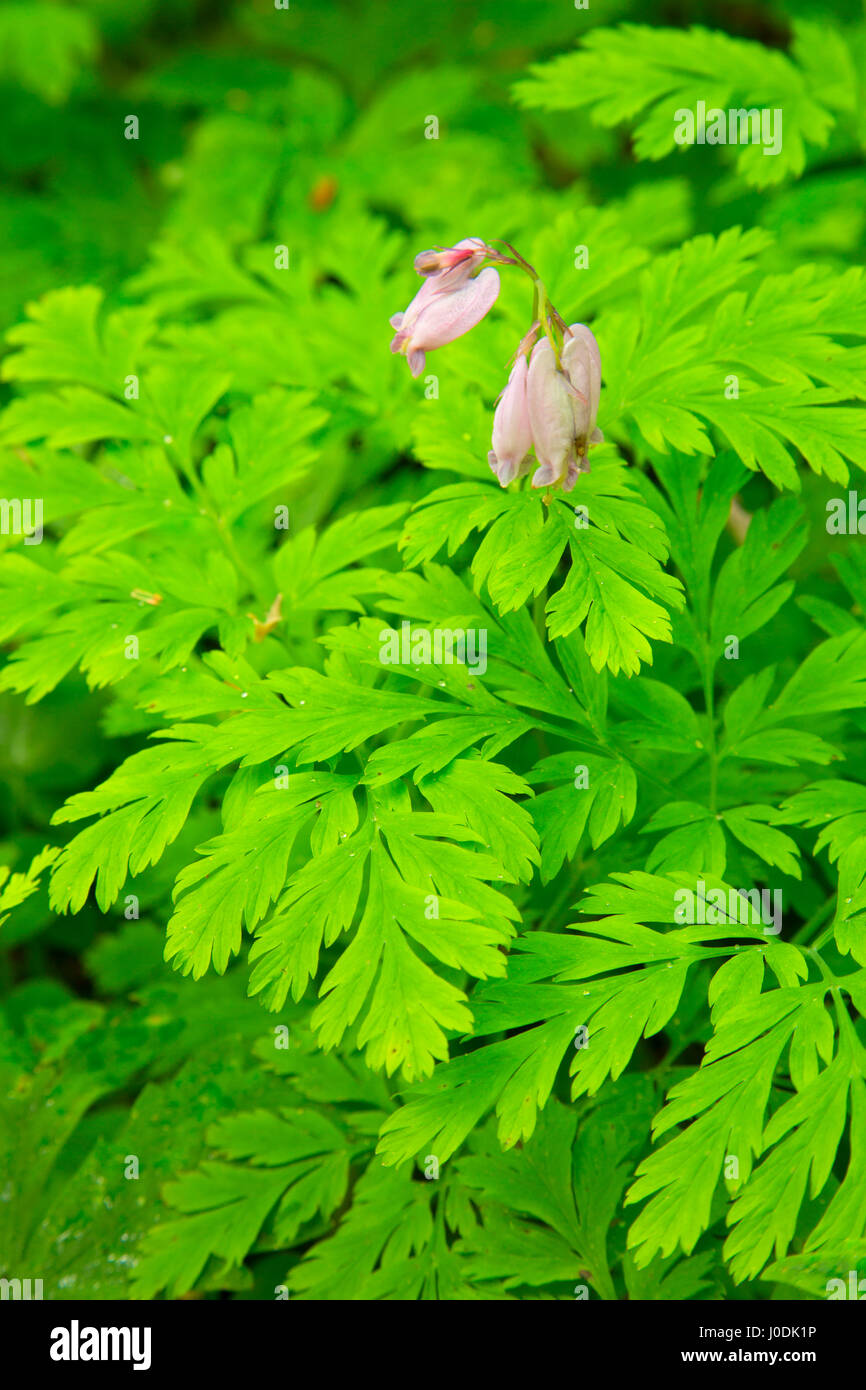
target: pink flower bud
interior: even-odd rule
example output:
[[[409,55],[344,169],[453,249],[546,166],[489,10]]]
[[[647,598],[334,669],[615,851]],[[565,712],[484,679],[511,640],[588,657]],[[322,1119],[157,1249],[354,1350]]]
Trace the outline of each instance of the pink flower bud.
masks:
[[[529,366],[527,388],[528,409],[533,443],[540,467],[536,470],[532,482],[533,487],[551,486],[566,482],[574,438],[574,418],[568,378],[557,369],[553,348],[546,337],[540,340],[533,349]]]
[[[586,326],[578,324],[568,327],[561,355],[562,370],[557,369],[554,353],[548,338],[542,339],[533,350],[528,373],[527,396],[533,443],[540,466],[533,475],[532,486],[536,488],[561,485],[564,491],[572,490],[580,472],[590,471],[587,454],[589,445],[602,441],[603,436],[595,427],[600,395],[600,355],[595,338]]]
[[[506,386],[500,396],[494,413],[492,448],[488,455],[488,463],[503,487],[529,471],[530,464],[527,457],[532,446],[532,440],[527,397],[528,361],[521,353],[513,366]]]
[[[413,377],[419,376],[425,365],[425,352],[445,345],[471,330],[487,313],[497,298],[500,286],[499,275],[493,268],[487,268],[475,277],[468,279],[457,288],[442,287],[439,276],[429,277],[403,314],[395,314],[389,321],[396,332],[391,344],[391,352],[406,354]]]
[[[582,324],[569,325],[561,356],[562,366],[577,394],[573,399],[575,424],[575,438],[578,454],[585,456],[589,445],[603,441],[603,436],[596,426],[600,397],[601,373],[600,353],[596,339],[589,328]]]

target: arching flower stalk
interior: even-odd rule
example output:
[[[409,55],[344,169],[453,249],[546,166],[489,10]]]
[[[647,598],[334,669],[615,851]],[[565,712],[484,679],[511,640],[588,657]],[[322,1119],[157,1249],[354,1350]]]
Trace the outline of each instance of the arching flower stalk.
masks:
[[[531,487],[546,489],[545,502],[554,487],[570,492],[581,473],[589,471],[588,448],[604,439],[596,424],[600,397],[601,367],[598,343],[586,324],[567,325],[552,303],[536,270],[506,241],[502,252],[480,238],[466,238],[452,247],[424,250],[415,259],[415,268],[425,281],[404,313],[395,314],[390,321],[395,331],[391,352],[406,354],[413,377],[423,372],[427,353],[464,335],[484,317],[498,297],[500,282],[497,267],[516,266],[533,280],[533,323],[517,349],[506,384],[496,404],[489,464],[503,487],[533,471]]]

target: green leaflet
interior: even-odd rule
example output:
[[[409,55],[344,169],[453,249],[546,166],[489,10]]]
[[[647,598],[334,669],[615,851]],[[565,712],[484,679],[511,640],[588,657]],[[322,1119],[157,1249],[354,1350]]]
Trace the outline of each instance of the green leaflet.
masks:
[[[670,641],[670,622],[665,606],[680,606],[680,586],[660,568],[669,548],[653,514],[642,506],[629,486],[622,463],[599,456],[588,478],[580,478],[572,507],[559,500],[548,510],[530,493],[498,494],[490,485],[460,484],[435,491],[406,523],[401,543],[411,564],[434,556],[447,535],[451,552],[474,528],[492,522],[475,554],[471,570],[477,587],[484,585],[500,614],[512,611],[545,589],[567,549],[569,559],[564,581],[547,603],[550,637],[566,636],[585,622],[586,647],[594,668],[633,673],[652,658],[648,639]]]
[[[633,24],[591,33],[580,50],[537,66],[517,88],[518,98],[528,106],[558,111],[591,104],[595,120],[606,125],[635,121],[638,158],[658,159],[675,145],[674,124],[670,118],[676,108],[691,107],[700,97],[708,108],[786,105],[786,119],[792,128],[785,158],[767,162],[749,145],[737,154],[738,173],[749,183],[762,187],[803,170],[806,143],[824,145],[840,111],[850,112],[851,54],[839,33],[813,23],[799,22],[794,60],[779,52],[768,53],[761,44],[696,27],[686,32]],[[839,87],[826,88],[818,79],[824,64],[840,73]]]
[[[340,1131],[323,1116],[311,1115],[304,1125],[264,1110],[217,1121],[207,1136],[212,1148],[229,1158],[250,1160],[242,1169],[221,1161],[207,1161],[197,1172],[166,1186],[166,1199],[189,1219],[166,1222],[143,1243],[133,1289],[140,1297],[147,1297],[163,1286],[176,1296],[192,1288],[210,1257],[224,1261],[227,1266],[238,1265],[251,1246],[267,1216],[276,1206],[274,1238],[281,1243],[292,1239],[300,1226],[321,1211],[326,1217],[340,1203],[348,1176],[348,1160]]]

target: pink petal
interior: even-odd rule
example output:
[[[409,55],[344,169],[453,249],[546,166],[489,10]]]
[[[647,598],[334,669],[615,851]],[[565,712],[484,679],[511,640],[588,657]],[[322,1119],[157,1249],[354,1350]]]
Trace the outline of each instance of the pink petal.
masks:
[[[601,370],[600,353],[596,339],[589,328],[582,324],[570,325],[562,351],[562,366],[573,386],[582,398],[579,409],[575,409],[575,434],[578,439],[587,442],[593,431],[598,412],[600,398]]]
[[[532,487],[547,486],[558,482],[565,472],[565,461],[574,441],[574,417],[567,379],[557,369],[553,350],[548,339],[543,337],[535,346],[530,357],[527,388],[528,409],[533,442],[540,466],[533,478]]]
[[[392,316],[391,327],[399,328],[408,333],[414,326],[424,309],[435,297],[437,292],[435,281],[426,280],[422,285],[407,307],[406,311],[401,316],[400,325],[394,324],[393,319],[398,316]]]
[[[492,443],[493,449],[487,458],[501,485],[505,486],[525,471],[522,466],[532,446],[532,438],[527,399],[527,385],[528,365],[526,357],[522,355],[517,359],[497,405],[494,416]]]
[[[426,289],[431,288],[432,297],[427,300],[412,329],[412,346],[430,350],[444,346],[472,329],[486,315],[498,296],[500,285],[498,272],[491,266],[457,290],[435,294],[434,281],[428,280],[416,300]]]

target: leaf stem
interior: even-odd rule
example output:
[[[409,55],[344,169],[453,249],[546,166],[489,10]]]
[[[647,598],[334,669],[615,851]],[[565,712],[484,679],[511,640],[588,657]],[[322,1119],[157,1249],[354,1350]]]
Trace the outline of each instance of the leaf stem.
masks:
[[[713,675],[713,665],[709,657],[707,652],[703,670],[703,687],[705,702],[705,710],[708,722],[708,752],[710,776],[709,809],[714,816],[717,810],[718,774],[718,755],[716,738]]]
[[[798,944],[807,940],[814,929],[822,925],[826,919],[832,912],[836,901],[835,892],[822,904],[791,938],[791,944]],[[812,949],[816,949],[832,935],[834,923],[813,943]]]
[[[238,548],[230,527],[220,513],[207,490],[197,475],[194,467],[188,463],[179,450],[172,443],[166,443],[164,447],[170,462],[181,471],[204,511],[213,524],[228,558],[242,579],[246,582],[249,594],[267,604],[269,600],[260,587],[256,577],[243,558]]]

